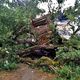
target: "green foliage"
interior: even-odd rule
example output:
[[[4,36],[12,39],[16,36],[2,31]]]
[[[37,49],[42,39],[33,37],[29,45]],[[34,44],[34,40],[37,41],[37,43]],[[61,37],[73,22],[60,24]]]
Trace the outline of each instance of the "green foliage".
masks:
[[[76,35],[74,35],[74,36],[69,39],[71,40],[66,41],[65,44],[67,47],[76,47],[74,48],[79,49],[80,47],[80,37],[79,37]]]
[[[76,20],[75,19],[75,12],[73,7],[69,7],[68,9],[64,11],[65,15],[67,15],[68,19],[72,21]]]
[[[42,66],[40,69],[45,72],[52,73],[54,73],[54,70],[52,70],[47,66]]]
[[[58,69],[57,73],[58,75],[58,77],[53,80],[79,80],[80,76],[79,78],[80,75],[80,71],[79,73],[80,70],[80,67],[78,66],[74,66],[73,64],[73,67],[69,65],[64,65],[62,68]]]
[[[56,28],[56,25],[52,23],[50,23],[49,26],[50,29],[54,32]]]
[[[78,56],[77,54],[79,54],[79,51],[80,51],[80,37],[76,36],[70,38],[70,40],[67,41],[65,41],[62,47],[59,47],[59,51],[57,52],[58,55],[66,55],[67,56],[67,55],[72,55],[72,53],[77,55],[76,56]],[[71,53],[71,54],[70,53]],[[74,56],[75,56],[75,55]],[[72,56],[71,56],[72,57]],[[67,58],[67,57],[66,58]]]
[[[72,21],[76,20],[75,19],[75,17],[71,14],[69,12],[69,15],[67,15],[68,19],[70,19]]]
[[[18,62],[17,58],[18,59],[15,53],[12,48],[9,47],[5,48],[7,47],[3,48],[0,48],[0,68],[3,69],[9,70],[17,68],[17,60]]]
[[[57,75],[58,73],[58,77],[53,80],[79,80],[80,79],[79,75],[80,77],[80,68],[79,64],[80,64],[79,62],[80,58],[80,45],[79,47],[80,43],[80,38],[76,36],[75,36],[70,39],[70,40],[65,42],[64,45],[65,46],[59,47],[59,50],[56,54],[58,57],[59,62],[60,60],[61,68],[58,69],[56,73]]]
[[[13,33],[18,31],[20,27],[24,27],[25,29],[25,30],[29,31],[31,26],[31,19],[36,17],[37,14],[41,12],[43,12],[43,11],[37,8],[38,1],[36,0],[25,1],[25,3],[23,3],[25,5],[22,5],[22,3],[21,4],[18,2],[13,1],[11,4],[9,1],[10,0],[1,0],[0,3],[0,67],[1,69],[5,69],[9,70],[10,68],[10,70],[15,68],[17,67],[17,63],[18,61],[17,56],[16,54],[18,50],[23,49],[27,47],[29,47],[23,44],[16,45],[13,43],[15,43],[12,39]],[[23,34],[20,36],[19,35],[19,39],[20,37],[21,39],[26,38],[27,40],[28,36],[27,33]],[[9,5],[7,6],[9,7],[4,6],[3,4]]]
[[[8,62],[7,60],[2,63],[0,63],[0,68],[6,70],[12,70],[17,68],[17,63],[13,62],[14,63],[10,62]]]
[[[49,26],[52,31],[52,36],[51,40],[52,38],[52,43],[57,44],[59,44],[59,40],[61,40],[61,38],[58,33],[56,29],[56,25],[52,23],[49,25]]]
[[[62,47],[57,53],[58,58],[62,64],[63,63],[67,62],[65,63],[69,62],[67,63],[73,62],[78,63],[78,59],[80,59],[80,50],[75,50],[73,47],[73,50],[70,46],[69,48],[65,47],[66,48]]]

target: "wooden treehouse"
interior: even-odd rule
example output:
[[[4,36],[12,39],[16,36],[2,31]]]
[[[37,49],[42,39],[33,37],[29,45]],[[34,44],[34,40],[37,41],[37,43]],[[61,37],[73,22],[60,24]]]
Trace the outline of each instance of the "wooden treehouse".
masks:
[[[52,32],[50,28],[49,27],[49,26],[51,22],[51,20],[50,20],[48,15],[44,15],[46,16],[43,16],[39,18],[33,19],[32,21],[31,30],[31,34],[34,36],[29,39],[28,41],[28,38],[25,42],[29,44],[29,43],[33,44],[31,43],[35,43],[28,48],[21,51],[19,51],[19,55],[22,56],[22,55],[24,56],[28,55],[26,56],[31,56],[29,55],[33,56],[37,55],[36,56],[38,55],[38,57],[41,56],[49,56],[54,58],[56,56],[55,52],[57,48],[50,44],[50,39],[52,35]],[[31,40],[33,39],[36,41]],[[18,41],[19,43],[21,42],[19,41]]]
[[[32,31],[34,35],[36,35],[37,40],[37,44],[42,45],[47,44],[49,42],[51,34],[52,34],[52,32],[49,27],[50,21],[49,17],[47,16],[42,16],[42,17],[35,19],[32,20]]]

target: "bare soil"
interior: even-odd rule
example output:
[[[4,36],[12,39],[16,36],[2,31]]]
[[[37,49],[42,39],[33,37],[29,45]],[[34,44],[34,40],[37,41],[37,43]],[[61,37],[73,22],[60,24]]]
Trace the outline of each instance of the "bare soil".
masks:
[[[53,80],[56,76],[57,75],[47,73],[45,72],[41,72],[43,71],[33,69],[28,66],[29,65],[23,64],[19,64],[19,68],[17,70],[9,71],[0,71],[0,80]]]

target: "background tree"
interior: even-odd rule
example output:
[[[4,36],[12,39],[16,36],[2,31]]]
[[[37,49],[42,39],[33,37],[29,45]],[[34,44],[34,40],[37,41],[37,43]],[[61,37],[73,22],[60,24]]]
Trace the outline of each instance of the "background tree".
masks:
[[[13,39],[12,41],[11,37],[15,31],[16,32],[19,31],[22,26],[24,29],[29,31],[29,29],[31,26],[31,19],[36,17],[37,14],[43,11],[37,8],[38,1],[36,0],[31,1],[33,0],[27,0],[24,2],[20,2],[20,0],[17,0],[17,3],[16,0],[14,0],[11,2],[8,1],[10,0],[0,0],[0,54],[1,52],[0,57],[0,68],[10,69],[11,68],[14,66],[15,66],[16,60],[16,56],[17,58],[16,52],[17,50],[25,48],[23,44],[15,45]],[[28,36],[26,32],[25,34],[23,34],[21,35],[21,39],[25,38],[25,37],[27,38]],[[5,55],[4,56],[4,57],[1,56]],[[5,65],[7,66],[4,66]]]
[[[80,16],[80,0],[76,0],[75,3],[74,7],[69,7],[68,9],[63,12],[67,15],[68,19],[70,20],[70,24],[72,26],[73,34],[72,35],[75,35],[80,30],[80,18],[79,17]],[[77,29],[75,30],[75,27],[77,27]],[[74,24],[71,23],[74,22]],[[74,25],[75,24],[75,25]]]
[[[65,0],[57,0],[58,4],[58,10],[60,13],[62,5]]]

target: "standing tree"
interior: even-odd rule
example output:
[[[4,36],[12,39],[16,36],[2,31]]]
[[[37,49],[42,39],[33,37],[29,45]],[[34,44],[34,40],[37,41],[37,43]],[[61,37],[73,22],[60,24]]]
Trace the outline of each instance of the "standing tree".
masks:
[[[74,7],[69,7],[65,12],[65,13],[70,20],[70,23],[69,23],[72,27],[73,32],[72,36],[74,36],[79,30],[80,32],[80,0],[76,0],[75,3]],[[73,21],[75,25],[76,23],[76,26],[71,24]],[[75,27],[77,26],[77,29],[75,31]]]
[[[60,12],[61,11],[62,3],[66,0],[57,0],[58,4],[58,11]]]

